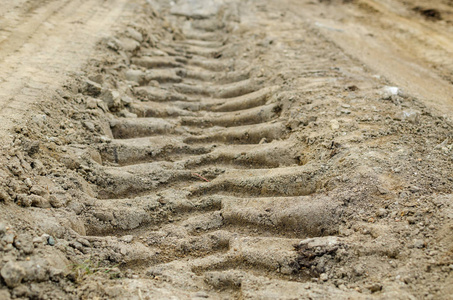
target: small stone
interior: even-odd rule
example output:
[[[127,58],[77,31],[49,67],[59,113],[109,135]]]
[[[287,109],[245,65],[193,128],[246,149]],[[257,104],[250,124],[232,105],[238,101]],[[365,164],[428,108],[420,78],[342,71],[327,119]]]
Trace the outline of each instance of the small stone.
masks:
[[[362,266],[358,265],[360,266],[354,266],[353,269],[355,275],[358,276],[362,276],[364,274],[364,270]]]
[[[86,102],[86,105],[87,109],[96,109],[98,106],[98,100],[93,98],[89,97]]]
[[[128,27],[127,30],[127,34],[132,38],[138,42],[142,42],[143,40],[143,35],[135,29],[131,27]]]
[[[146,73],[140,70],[136,70],[128,69],[125,74],[126,80],[135,82],[139,84],[143,84],[146,83],[145,77],[146,75]]]
[[[3,241],[7,244],[13,244],[15,238],[15,234],[10,232],[9,232],[2,238],[2,242]]]
[[[415,224],[416,223],[416,219],[413,217],[408,217],[407,220],[408,224]]]
[[[133,102],[132,98],[126,95],[123,95],[121,98],[122,103],[125,105],[129,105]]]
[[[95,126],[92,122],[88,121],[82,121],[83,126],[90,131],[93,132],[95,131]]]
[[[54,195],[50,195],[49,200],[50,205],[55,208],[59,208],[65,205],[64,201],[61,198],[57,197]]]
[[[414,239],[414,244],[412,245],[416,248],[421,249],[425,247],[425,244],[423,240],[416,239],[415,241]]]
[[[21,206],[24,207],[30,207],[32,204],[32,202],[30,198],[25,194],[18,194],[16,197],[16,203]]]
[[[133,52],[138,50],[140,47],[140,43],[135,40],[131,38],[123,37],[118,41],[119,46],[124,50],[129,52]]]
[[[109,109],[111,110],[117,108],[121,105],[121,98],[119,92],[114,90],[104,90],[102,94],[102,99],[108,108]]]
[[[413,110],[405,110],[399,113],[394,116],[394,119],[398,121],[406,121],[415,124],[419,123],[419,120],[420,112]]]
[[[320,280],[323,281],[327,281],[328,279],[328,275],[326,273],[322,273],[320,276]]]
[[[94,75],[88,76],[88,79],[101,85],[102,84],[104,80],[102,74],[96,74]]]
[[[331,127],[332,130],[336,130],[340,128],[340,126],[338,120],[334,119],[330,121]]]
[[[51,236],[50,235],[47,239],[47,241],[48,245],[53,246],[57,243],[56,242],[55,239]]]
[[[26,178],[24,181],[25,185],[29,188],[31,188],[33,185],[33,183],[30,178]]]
[[[22,250],[24,254],[30,254],[33,252],[34,248],[34,247],[31,235],[25,234],[21,234],[17,236],[14,241],[14,245],[18,250]]]
[[[387,210],[383,208],[381,208],[377,211],[376,215],[381,218],[385,217],[387,214]]]
[[[399,92],[399,89],[400,88],[396,87],[387,86],[383,88],[381,92],[383,100],[384,99],[389,99],[393,96],[397,96]]]
[[[82,92],[90,96],[96,97],[100,95],[102,90],[102,86],[99,84],[93,81],[87,79],[84,84],[83,90]]]
[[[382,285],[377,283],[376,283],[374,284],[373,284],[367,287],[371,292],[371,293],[375,293],[382,290]]]
[[[10,261],[4,265],[0,272],[0,274],[7,285],[8,287],[13,288],[19,285],[24,277],[26,273],[24,269],[18,264],[14,262]]]
[[[41,125],[45,123],[47,119],[47,116],[43,114],[37,114],[32,117],[32,121],[36,124]]]
[[[120,241],[126,242],[127,243],[131,243],[134,237],[135,236],[129,235],[124,235],[126,236],[122,236],[120,239]]]

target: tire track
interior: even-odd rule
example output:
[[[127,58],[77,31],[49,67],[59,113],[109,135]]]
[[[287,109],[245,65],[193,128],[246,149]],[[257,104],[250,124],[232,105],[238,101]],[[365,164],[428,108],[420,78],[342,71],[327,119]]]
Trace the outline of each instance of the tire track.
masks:
[[[187,272],[205,276],[208,282],[217,276],[230,276],[230,271],[253,268],[255,272],[268,276],[289,278],[297,272],[295,245],[301,238],[327,235],[336,233],[339,207],[332,199],[315,195],[318,188],[318,180],[323,172],[319,164],[300,165],[282,106],[276,98],[281,87],[253,76],[247,61],[232,60],[228,42],[229,34],[224,31],[225,25],[218,25],[216,32],[196,29],[184,32],[186,40],[165,44],[170,56],[152,56],[141,52],[131,59],[132,67],[125,72],[126,79],[139,83],[134,89],[135,98],[127,109],[135,116],[113,119],[110,124],[114,140],[109,144],[103,144],[98,148],[105,165],[95,168],[99,198],[92,210],[92,219],[86,221],[92,235],[130,236],[148,247],[141,259],[127,262],[124,267],[133,268],[153,277],[168,271],[189,257]],[[127,218],[136,220],[128,223]]]

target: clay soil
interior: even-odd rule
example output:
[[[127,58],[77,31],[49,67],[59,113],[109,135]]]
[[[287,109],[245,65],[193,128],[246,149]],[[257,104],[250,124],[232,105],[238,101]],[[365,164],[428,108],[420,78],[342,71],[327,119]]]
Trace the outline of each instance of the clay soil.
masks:
[[[449,0],[418,1],[362,0],[251,0],[247,1],[201,0],[72,0],[0,1],[0,299],[453,299],[453,2]]]

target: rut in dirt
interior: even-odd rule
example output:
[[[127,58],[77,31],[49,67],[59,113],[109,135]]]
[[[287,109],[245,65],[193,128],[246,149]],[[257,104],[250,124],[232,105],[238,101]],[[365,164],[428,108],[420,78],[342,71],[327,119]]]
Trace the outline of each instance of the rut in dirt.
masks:
[[[131,59],[132,67],[124,72],[127,80],[139,83],[134,88],[136,98],[131,100],[124,117],[116,118],[110,122],[114,141],[99,146],[103,166],[97,168],[98,201],[91,212],[93,219],[87,221],[88,235],[115,236],[129,241],[138,240],[148,247],[138,259],[131,258],[123,267],[145,272],[150,276],[159,276],[163,271],[183,262],[188,271],[205,276],[216,288],[235,287],[235,280],[218,280],[237,270],[248,271],[267,276],[301,280],[295,247],[304,238],[336,234],[341,207],[326,196],[316,194],[323,169],[317,162],[303,164],[297,155],[296,139],[288,128],[287,119],[282,113],[285,108],[276,96],[280,88],[252,75],[252,68],[247,61],[239,61],[228,49],[229,33],[225,30],[226,24],[214,19],[192,20],[190,29],[184,29],[184,39],[169,43],[169,56],[158,56],[143,52]]]

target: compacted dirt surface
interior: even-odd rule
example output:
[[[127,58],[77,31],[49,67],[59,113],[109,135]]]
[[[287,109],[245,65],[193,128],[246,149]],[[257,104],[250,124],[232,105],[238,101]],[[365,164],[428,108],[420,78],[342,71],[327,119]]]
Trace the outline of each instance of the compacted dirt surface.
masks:
[[[453,2],[448,0],[422,1],[352,0],[311,1],[277,0],[226,1],[222,0],[76,0],[0,1],[0,202],[0,299],[451,299],[453,294]]]

